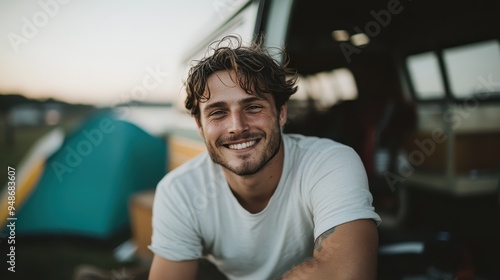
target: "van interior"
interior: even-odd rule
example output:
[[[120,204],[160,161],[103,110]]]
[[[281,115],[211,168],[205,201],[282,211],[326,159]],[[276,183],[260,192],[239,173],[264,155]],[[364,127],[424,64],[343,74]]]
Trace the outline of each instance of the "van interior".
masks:
[[[497,279],[500,275],[496,267],[500,260],[500,194],[499,189],[500,167],[500,34],[497,14],[500,10],[500,1],[360,1],[312,1],[298,0],[293,2],[284,46],[289,56],[289,65],[300,72],[299,91],[289,104],[289,120],[284,131],[330,138],[353,147],[361,157],[368,175],[376,209],[384,219],[380,229],[379,279],[452,279],[450,275],[462,275],[457,279]],[[410,278],[414,275],[424,275],[437,278]]]

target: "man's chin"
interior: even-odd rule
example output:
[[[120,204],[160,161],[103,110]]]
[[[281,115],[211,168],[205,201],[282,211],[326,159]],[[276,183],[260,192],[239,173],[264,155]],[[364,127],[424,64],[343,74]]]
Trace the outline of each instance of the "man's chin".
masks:
[[[227,163],[225,164],[221,164],[224,168],[233,173],[239,176],[248,176],[256,174],[261,168],[247,163],[243,163],[235,164]]]
[[[248,176],[255,175],[260,170],[248,169],[229,169],[231,172],[239,176]]]

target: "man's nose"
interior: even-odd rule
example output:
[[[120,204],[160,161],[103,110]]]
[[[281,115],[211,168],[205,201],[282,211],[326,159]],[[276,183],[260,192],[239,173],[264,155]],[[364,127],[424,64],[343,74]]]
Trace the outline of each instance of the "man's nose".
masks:
[[[239,112],[233,112],[231,115],[230,120],[230,124],[228,130],[229,133],[236,133],[234,134],[240,133],[249,129],[248,123],[244,114],[243,113],[238,111]]]

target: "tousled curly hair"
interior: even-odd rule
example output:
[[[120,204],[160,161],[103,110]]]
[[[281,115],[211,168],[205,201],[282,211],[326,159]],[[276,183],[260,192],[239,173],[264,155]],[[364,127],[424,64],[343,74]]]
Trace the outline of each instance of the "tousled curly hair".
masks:
[[[233,35],[229,35],[211,44],[208,49],[206,57],[197,61],[193,61],[194,64],[189,71],[185,84],[187,95],[185,102],[185,107],[191,114],[199,120],[200,116],[199,104],[208,101],[210,97],[210,90],[207,86],[207,81],[210,76],[216,72],[221,71],[235,71],[237,82],[241,88],[251,95],[265,98],[269,94],[273,97],[278,113],[280,109],[297,90],[296,82],[298,76],[296,71],[287,67],[289,59],[282,49],[279,54],[283,54],[285,58],[285,63],[281,64],[271,56],[268,50],[262,47],[263,40],[260,39],[248,46],[243,46],[241,38]],[[207,54],[213,52],[210,56]]]

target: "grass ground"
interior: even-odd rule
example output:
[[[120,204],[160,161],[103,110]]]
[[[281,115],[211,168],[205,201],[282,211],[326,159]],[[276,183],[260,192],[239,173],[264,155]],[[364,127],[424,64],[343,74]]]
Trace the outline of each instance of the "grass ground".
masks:
[[[89,265],[109,272],[116,271],[131,270],[141,265],[138,259],[125,262],[121,262],[116,259],[113,254],[113,250],[119,245],[130,237],[129,233],[123,232],[108,240],[98,240],[78,237],[66,236],[52,236],[24,237],[16,238],[16,251],[15,274],[7,270],[10,265],[5,260],[6,253],[9,249],[4,239],[0,244],[1,259],[0,272],[0,279],[39,279],[62,280],[72,280],[77,268],[82,265]]]

